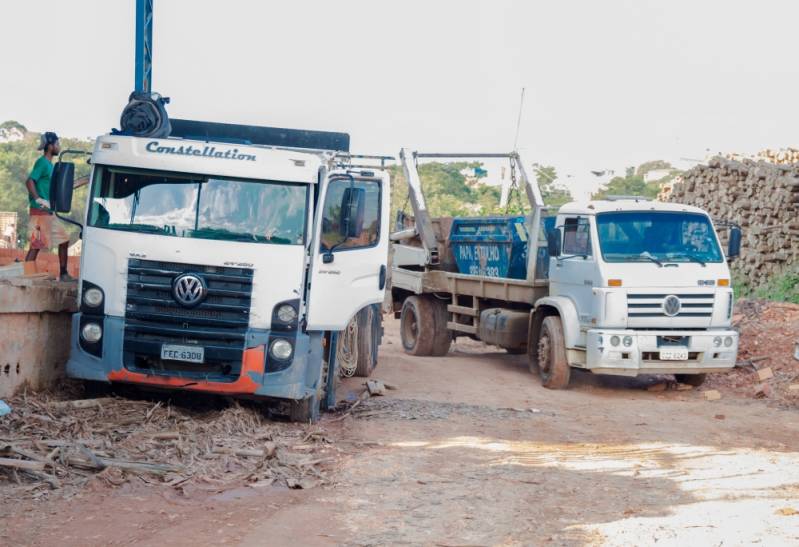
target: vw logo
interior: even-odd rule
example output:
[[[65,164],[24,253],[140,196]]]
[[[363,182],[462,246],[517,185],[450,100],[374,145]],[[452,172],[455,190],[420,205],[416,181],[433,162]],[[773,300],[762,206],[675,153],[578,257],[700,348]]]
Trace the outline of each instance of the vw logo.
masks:
[[[681,301],[677,296],[673,295],[669,295],[664,299],[663,306],[663,310],[666,315],[671,317],[676,316],[680,312],[681,308]]]
[[[191,308],[197,306],[204,300],[207,295],[207,286],[203,278],[198,275],[190,273],[185,273],[173,279],[172,290],[173,298],[178,303],[187,308]]]

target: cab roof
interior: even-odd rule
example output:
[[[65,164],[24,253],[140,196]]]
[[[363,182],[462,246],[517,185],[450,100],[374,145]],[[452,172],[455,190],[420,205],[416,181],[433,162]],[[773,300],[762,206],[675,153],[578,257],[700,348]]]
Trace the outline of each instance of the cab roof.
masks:
[[[650,211],[673,212],[686,212],[707,215],[707,212],[700,208],[688,205],[676,203],[653,201],[629,198],[631,199],[599,200],[595,200],[575,202],[571,202],[564,205],[559,209],[558,214],[567,214],[594,215],[598,213],[629,211]]]

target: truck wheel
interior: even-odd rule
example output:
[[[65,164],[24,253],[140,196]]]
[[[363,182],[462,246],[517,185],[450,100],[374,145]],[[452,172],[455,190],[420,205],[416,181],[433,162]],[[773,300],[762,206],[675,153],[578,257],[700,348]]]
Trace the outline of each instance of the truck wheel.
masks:
[[[434,312],[429,301],[418,296],[411,296],[404,301],[400,319],[400,329],[402,345],[406,353],[415,356],[427,356],[432,355],[435,332]]]
[[[291,400],[289,403],[289,418],[291,422],[306,423],[316,423],[319,419],[321,414],[321,410],[324,405],[328,378],[329,365],[327,361],[323,359],[320,374],[320,378],[315,392],[311,397],[301,400]]]
[[[706,374],[675,374],[675,378],[677,382],[697,387],[703,384],[706,378]]]
[[[379,325],[375,329],[375,323],[380,320],[375,314],[372,306],[368,306],[357,313],[357,334],[356,338],[357,350],[357,362],[354,375],[360,377],[369,377],[376,365],[376,352],[374,347],[377,342],[377,337]]]
[[[449,314],[447,310],[447,301],[435,298],[429,300],[433,311],[433,331],[432,356],[445,356],[448,352],[451,346],[452,340],[451,332],[448,330],[447,325]]]
[[[568,385],[570,377],[570,368],[567,361],[564,337],[561,320],[555,315],[546,317],[543,321],[538,346],[538,362],[541,380],[544,387],[551,389],[562,389]]]

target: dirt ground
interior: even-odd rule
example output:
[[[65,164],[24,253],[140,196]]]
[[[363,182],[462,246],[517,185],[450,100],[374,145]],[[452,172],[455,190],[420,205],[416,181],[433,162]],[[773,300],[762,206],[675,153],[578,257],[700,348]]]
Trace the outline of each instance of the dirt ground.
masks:
[[[575,371],[569,391],[549,391],[529,372],[525,358],[460,340],[445,358],[412,358],[401,352],[397,323],[389,319],[376,377],[399,388],[363,402],[348,416],[327,415],[319,427],[334,454],[321,485],[308,489],[290,489],[280,481],[263,487],[198,484],[179,489],[133,475],[120,482],[93,480],[69,496],[24,497],[0,506],[0,545],[129,545],[399,545],[688,545],[799,544],[799,417],[794,406],[748,397],[748,392],[715,381],[723,399],[709,402],[700,390],[647,391],[647,387],[663,380],[603,378]],[[348,379],[339,387],[339,396],[353,400],[361,391],[362,379]]]

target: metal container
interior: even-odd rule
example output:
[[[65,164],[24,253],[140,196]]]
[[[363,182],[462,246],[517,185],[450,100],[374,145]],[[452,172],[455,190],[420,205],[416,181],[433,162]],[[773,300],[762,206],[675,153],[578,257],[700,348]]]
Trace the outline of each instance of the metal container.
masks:
[[[511,216],[509,217],[474,217],[468,218],[460,217],[453,219],[450,235],[450,244],[460,273],[491,277],[522,279],[526,278],[527,244],[528,237],[525,216]]]

